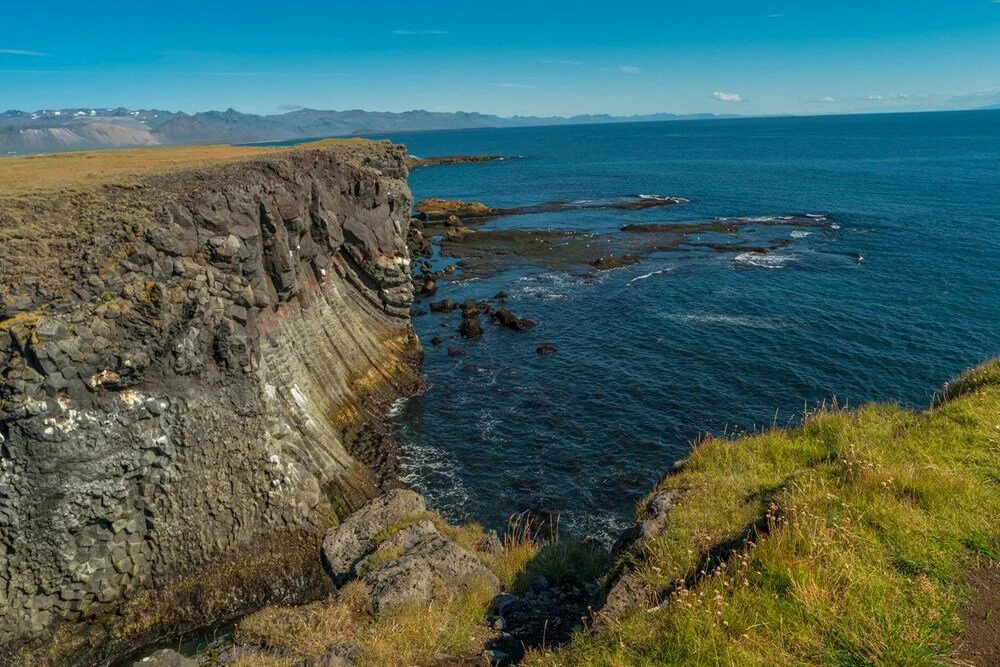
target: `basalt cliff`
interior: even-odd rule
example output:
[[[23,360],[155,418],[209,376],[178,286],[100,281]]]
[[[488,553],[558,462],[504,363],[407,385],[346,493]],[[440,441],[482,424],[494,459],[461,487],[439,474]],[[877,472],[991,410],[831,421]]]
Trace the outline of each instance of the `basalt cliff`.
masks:
[[[96,643],[147,641],[162,628],[177,629],[244,612],[244,607],[320,595],[328,585],[313,555],[324,531],[379,492],[370,434],[386,404],[413,389],[419,347],[407,315],[413,297],[406,240],[410,204],[404,148],[384,142],[344,141],[286,149],[234,149],[207,161],[168,149],[139,152],[143,176],[115,177],[117,153],[37,158],[66,161],[39,166],[28,159],[6,162],[6,187],[0,196],[0,645],[12,646],[78,624],[106,628]]]

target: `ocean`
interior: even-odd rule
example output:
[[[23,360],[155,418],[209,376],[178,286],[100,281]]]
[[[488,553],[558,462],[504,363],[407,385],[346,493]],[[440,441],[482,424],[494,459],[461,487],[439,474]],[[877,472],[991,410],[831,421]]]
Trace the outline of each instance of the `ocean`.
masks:
[[[415,169],[410,180],[415,198],[439,197],[513,208],[555,200],[583,204],[570,209],[491,220],[482,229],[578,230],[613,240],[625,224],[683,224],[739,219],[739,233],[706,232],[677,247],[654,251],[636,265],[589,274],[579,268],[525,264],[506,257],[498,270],[476,275],[460,271],[441,283],[436,299],[488,299],[503,289],[513,312],[538,324],[526,333],[487,326],[481,340],[456,340],[459,314],[430,314],[413,318],[424,348],[425,391],[397,406],[393,419],[403,452],[404,479],[450,520],[475,520],[502,529],[510,516],[529,509],[558,513],[562,530],[610,541],[632,518],[635,503],[704,435],[726,435],[797,423],[804,410],[826,405],[855,406],[867,401],[892,401],[923,410],[945,381],[970,366],[1000,353],[1000,111],[969,112],[693,121],[393,134],[419,157],[482,153],[508,155],[510,160]],[[682,196],[688,203],[649,210],[586,208],[586,203],[640,196]],[[748,248],[765,243],[769,252],[712,249],[711,243],[735,239]],[[815,219],[815,226],[782,226],[783,215]],[[468,350],[465,357],[448,357],[447,347],[459,345]],[[542,342],[558,348],[552,357],[535,353]],[[434,335],[450,339],[443,346],[429,344]]]

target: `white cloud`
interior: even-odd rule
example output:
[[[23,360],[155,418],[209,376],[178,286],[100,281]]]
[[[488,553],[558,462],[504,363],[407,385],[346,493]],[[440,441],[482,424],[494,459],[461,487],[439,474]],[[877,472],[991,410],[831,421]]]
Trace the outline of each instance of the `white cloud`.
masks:
[[[743,101],[741,94],[722,92],[717,91],[712,93],[712,96],[717,100],[728,103],[738,103]]]
[[[300,110],[304,109],[304,106],[299,104],[293,103],[278,104],[278,109],[284,111],[293,111]]]
[[[642,71],[639,67],[631,65],[622,65],[617,67],[605,67],[599,68],[599,71],[604,72],[616,72],[628,74],[638,74]]]
[[[782,18],[786,15],[783,13],[770,13],[772,14],[768,14],[764,17],[774,19],[778,18]]]
[[[30,50],[12,49],[5,49],[0,49],[0,54],[5,55],[13,55],[37,57],[53,57],[49,54]]]
[[[448,31],[438,30],[392,30],[393,34],[404,36],[419,36],[442,35],[449,34]]]
[[[837,102],[835,98],[828,96],[806,100],[805,101],[809,103],[823,104],[826,103],[832,103]]]

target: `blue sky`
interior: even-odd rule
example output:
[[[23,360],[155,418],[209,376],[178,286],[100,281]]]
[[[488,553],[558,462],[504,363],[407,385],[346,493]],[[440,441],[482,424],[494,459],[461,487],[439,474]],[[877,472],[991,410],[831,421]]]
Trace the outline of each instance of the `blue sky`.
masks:
[[[583,113],[816,113],[977,107],[1000,103],[1000,0],[883,0],[822,2],[703,0],[699,2],[555,2],[511,0],[501,3],[410,1],[240,2],[53,1],[5,3],[0,34],[0,108],[36,109],[84,106],[152,107],[188,111],[233,107],[246,112],[276,113],[299,106],[328,109],[480,111],[499,114],[564,115]]]

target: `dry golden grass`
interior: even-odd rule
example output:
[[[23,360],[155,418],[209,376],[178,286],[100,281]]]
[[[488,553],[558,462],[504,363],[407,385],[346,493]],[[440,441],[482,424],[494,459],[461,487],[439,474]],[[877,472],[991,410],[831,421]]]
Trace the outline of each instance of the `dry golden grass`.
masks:
[[[5,158],[0,160],[0,195],[14,195],[71,188],[85,188],[108,183],[127,183],[145,175],[177,172],[227,162],[246,160],[308,148],[357,144],[363,140],[351,139],[330,139],[291,147],[211,145],[212,146],[177,146],[63,153],[59,154]]]
[[[435,654],[443,652],[455,656],[464,656],[471,659],[481,651],[489,632],[485,627],[483,620],[493,598],[493,591],[487,584],[476,584],[468,587],[458,595],[444,597],[426,605],[414,604],[381,616],[363,632],[358,635],[358,645],[361,650],[358,662],[362,667],[405,667],[431,664]]]
[[[236,628],[235,639],[238,644],[258,646],[273,649],[285,649],[298,657],[305,658],[324,654],[332,644],[350,639],[366,619],[348,604],[331,600],[298,607],[267,607],[243,619]]]

